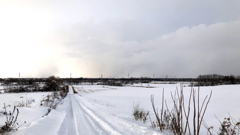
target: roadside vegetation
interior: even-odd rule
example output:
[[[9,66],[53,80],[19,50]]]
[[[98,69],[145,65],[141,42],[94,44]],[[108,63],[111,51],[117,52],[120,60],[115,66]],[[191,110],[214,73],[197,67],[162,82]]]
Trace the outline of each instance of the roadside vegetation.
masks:
[[[19,116],[19,111],[17,107],[15,105],[12,111],[8,111],[7,108],[7,107],[4,103],[4,111],[3,113],[6,117],[6,121],[4,125],[2,126],[0,126],[0,134],[2,134],[2,135],[8,132],[15,130],[17,130],[20,126],[17,122],[18,114]]]
[[[68,86],[63,84],[58,78],[54,76],[49,76],[51,77],[47,78],[45,83],[44,84],[40,83],[13,83],[6,83],[5,81],[5,92],[13,93],[26,92],[30,92],[45,91],[43,92],[49,91],[53,93],[44,96],[38,105],[48,107],[47,112],[43,117],[48,115],[51,111],[51,109],[56,109],[59,103],[67,96],[68,90]],[[18,107],[31,107],[31,103],[35,101],[27,99],[26,99],[24,99],[20,102],[16,102],[13,107],[10,106],[12,105],[5,105],[5,102],[4,105],[4,110],[0,113],[6,116],[5,125],[0,125],[0,134],[2,135],[7,133],[11,131],[16,131],[20,127],[21,127],[17,121],[18,117],[20,114]],[[14,109],[11,111],[8,110],[12,108]]]
[[[147,111],[142,108],[140,108],[139,104],[135,105],[133,103],[133,114],[131,115],[133,115],[135,120],[140,121],[142,121],[144,124],[147,120],[148,115],[149,117],[149,111]]]
[[[59,78],[54,76],[50,76],[44,80],[35,80],[31,78],[22,80],[23,79],[17,79],[11,78],[3,80],[1,85],[3,86],[3,89],[5,93],[11,93],[28,92],[32,92],[55,91],[66,91],[66,86],[63,81]]]
[[[192,87],[189,95],[184,95],[183,85],[181,85],[180,90],[176,89],[174,93],[171,92],[171,101],[165,100],[164,88],[162,94],[161,103],[157,104],[155,102],[154,95],[151,95],[151,99],[150,97],[153,113],[154,118],[149,115],[150,112],[139,107],[139,104],[133,106],[133,112],[132,114],[135,120],[146,122],[148,120],[149,120],[152,128],[160,131],[161,132],[167,132],[176,135],[198,135],[202,134],[201,129],[205,129],[207,135],[240,135],[240,121],[236,120],[230,116],[225,118],[221,121],[215,116],[219,123],[219,128],[215,128],[207,125],[207,121],[204,120],[204,117],[212,96],[212,91],[202,99],[200,99],[200,86],[196,90]],[[171,106],[168,105],[172,102]]]
[[[182,85],[180,90],[176,89],[175,93],[171,93],[172,103],[173,101],[173,107],[171,108],[168,107],[168,102],[164,100],[164,91],[163,89],[161,108],[160,113],[158,113],[156,106],[155,108],[154,95],[151,96],[151,101],[153,109],[156,119],[156,124],[152,126],[157,128],[161,131],[166,130],[172,132],[173,134],[180,135],[190,134],[195,135],[199,135],[201,129],[204,116],[211,98],[212,94],[212,92],[203,99],[202,104],[200,101],[200,90],[198,89],[196,90],[192,88],[190,93],[187,100],[184,99],[185,97],[183,93],[183,88]]]

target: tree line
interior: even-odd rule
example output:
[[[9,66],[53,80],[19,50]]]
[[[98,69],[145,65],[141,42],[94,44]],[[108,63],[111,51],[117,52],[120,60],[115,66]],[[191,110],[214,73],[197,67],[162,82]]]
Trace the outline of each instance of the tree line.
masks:
[[[83,84],[81,83],[88,84],[94,84],[107,85],[122,86],[126,84],[141,83],[149,83],[154,81],[158,82],[167,82],[171,83],[180,82],[190,82],[195,86],[212,86],[221,85],[236,84],[240,84],[240,77],[231,75],[227,76],[215,74],[208,74],[206,75],[200,75],[196,78],[150,78],[146,77],[134,78],[133,77],[129,78],[81,78],[83,77],[77,78],[61,78],[53,76],[51,76],[47,78],[0,78],[0,83],[3,87],[5,91],[12,92],[21,92],[42,91],[55,91],[59,90],[64,89],[65,85],[72,84]]]

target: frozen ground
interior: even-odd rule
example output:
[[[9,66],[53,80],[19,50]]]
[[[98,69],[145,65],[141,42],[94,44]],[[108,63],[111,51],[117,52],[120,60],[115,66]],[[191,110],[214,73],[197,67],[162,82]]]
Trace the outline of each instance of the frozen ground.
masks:
[[[39,119],[47,112],[47,108],[45,107],[40,107],[40,102],[44,96],[48,95],[50,93],[48,92],[37,92],[35,93],[10,93],[0,94],[0,112],[3,112],[4,110],[4,102],[7,107],[7,110],[8,112],[13,110],[13,106],[15,105],[24,104],[28,103],[28,107],[19,107],[19,113],[18,120],[17,122],[23,127],[21,128],[29,127],[32,123],[33,122]],[[1,113],[0,114],[0,125],[3,125],[6,120],[6,116]],[[31,101],[31,105],[30,103]],[[23,126],[22,124],[24,124]]]
[[[39,106],[39,101],[44,93],[14,94],[0,94],[0,107],[2,107],[3,102],[14,105],[15,101],[20,101],[26,97],[21,98],[19,97],[24,95],[28,98],[35,99],[31,107],[20,107],[20,113],[18,121],[21,125],[25,120],[27,122],[17,131],[9,133],[15,135],[30,135],[34,134],[39,135],[45,134],[48,135],[82,135],[89,134],[87,135],[104,134],[121,134],[125,135],[140,134],[138,135],[147,134],[151,135],[154,134],[167,134],[165,133],[160,133],[150,127],[150,122],[143,123],[139,121],[135,121],[132,116],[133,108],[133,104],[139,104],[141,108],[150,111],[150,115],[154,120],[153,111],[151,107],[150,96],[154,94],[157,108],[160,108],[162,90],[165,89],[165,97],[170,107],[172,104],[170,93],[175,91],[177,86],[179,88],[180,84],[135,84],[134,86],[116,87],[97,85],[78,85],[74,86],[78,94],[73,94],[71,88],[68,95],[61,104],[46,117],[42,117],[46,112],[48,108]],[[214,92],[204,119],[209,126],[213,126],[217,131],[220,125],[214,114],[221,120],[225,117],[229,117],[228,113],[238,121],[240,117],[239,101],[240,103],[240,85],[224,85],[226,86],[204,87],[200,87],[200,98],[202,99],[212,91]],[[189,93],[190,89],[189,87],[183,87],[186,98]],[[4,123],[4,115],[0,115],[0,124]],[[203,129],[202,134],[207,134]]]

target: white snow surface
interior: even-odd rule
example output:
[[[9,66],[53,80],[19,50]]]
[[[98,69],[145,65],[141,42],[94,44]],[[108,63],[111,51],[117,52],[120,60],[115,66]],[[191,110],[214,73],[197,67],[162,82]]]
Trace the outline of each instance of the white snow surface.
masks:
[[[4,111],[4,102],[7,107],[7,112],[11,111],[13,110],[13,106],[19,104],[19,103],[23,103],[26,104],[26,102],[31,101],[32,103],[27,107],[18,107],[19,111],[18,120],[17,118],[17,123],[19,123],[19,125],[23,125],[20,127],[24,128],[29,127],[33,122],[38,120],[47,112],[47,108],[45,107],[40,106],[40,102],[43,98],[45,96],[51,93],[49,92],[35,92],[33,93],[8,93],[0,94],[0,112],[2,112]],[[5,115],[4,115],[1,113],[0,114],[0,125],[2,125],[5,123],[6,119]]]
[[[133,109],[133,105],[139,104],[142,109],[150,111],[150,116],[153,120],[155,119],[151,105],[150,96],[154,95],[157,108],[161,108],[161,104],[162,90],[165,89],[165,97],[170,109],[172,102],[170,92],[174,92],[177,86],[178,90],[181,84],[136,84],[132,86],[119,87],[96,85],[77,85],[73,86],[78,93],[79,94],[74,94],[71,86],[67,96],[59,105],[56,110],[52,110],[48,116],[42,117],[47,111],[47,107],[39,107],[38,102],[44,93],[30,93],[26,94],[28,98],[36,99],[31,107],[19,107],[20,112],[18,120],[18,124],[22,124],[25,120],[27,124],[24,124],[16,131],[11,132],[10,135],[164,135],[168,132],[161,133],[156,129],[152,129],[149,120],[145,123],[139,121],[135,121],[132,115]],[[239,103],[240,101],[239,94],[240,96],[240,85],[225,85],[221,86],[200,87],[200,97],[202,101],[207,94],[208,96],[212,89],[213,94],[204,118],[208,126],[213,126],[216,132],[220,126],[220,125],[214,114],[221,120],[225,117],[229,117],[229,114],[238,121],[240,117]],[[5,94],[0,94],[0,111],[2,108],[2,104],[4,103],[13,105],[18,100],[20,96],[24,96],[25,94]],[[189,87],[183,87],[184,93],[187,99],[191,88]],[[4,124],[5,116],[0,114],[0,125]],[[202,129],[201,134],[207,134],[203,126]]]

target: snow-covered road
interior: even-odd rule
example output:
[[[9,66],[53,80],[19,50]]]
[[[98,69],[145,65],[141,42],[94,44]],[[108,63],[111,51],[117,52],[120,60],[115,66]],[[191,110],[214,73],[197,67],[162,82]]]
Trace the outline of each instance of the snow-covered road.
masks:
[[[69,104],[66,115],[59,131],[59,134],[62,135],[67,135],[65,134],[74,135],[98,135],[102,134],[105,135],[112,134],[116,135],[120,134],[119,132],[115,130],[107,123],[102,119],[100,118],[94,113],[81,103],[80,96],[76,94],[73,94],[73,91],[71,86],[69,89],[69,93],[66,100],[68,100]]]
[[[74,94],[73,91],[72,87],[69,87],[69,93],[65,100],[65,105],[67,102],[68,106],[66,110],[66,114],[61,126],[58,132],[59,135],[131,135],[133,134],[138,135],[147,134],[151,135],[154,134],[158,134],[160,133],[154,131],[150,131],[146,128],[136,124],[137,123],[132,123],[130,122],[115,116],[112,116],[106,113],[105,115],[99,115],[98,112],[99,110],[90,108],[86,105],[88,101],[83,99],[83,97],[78,94]]]
[[[69,86],[69,92],[63,102],[58,105],[57,109],[53,109],[49,115],[45,117],[40,118],[35,121],[31,122],[31,124],[27,127],[21,128],[16,132],[12,132],[11,135],[54,135],[134,135],[159,135],[160,133],[151,129],[146,127],[147,125],[144,126],[132,120],[128,120],[121,117],[117,114],[120,113],[122,109],[119,111],[116,110],[120,109],[108,105],[102,108],[92,100],[86,97],[86,93],[81,91],[80,90],[78,94],[74,94],[72,86]]]

